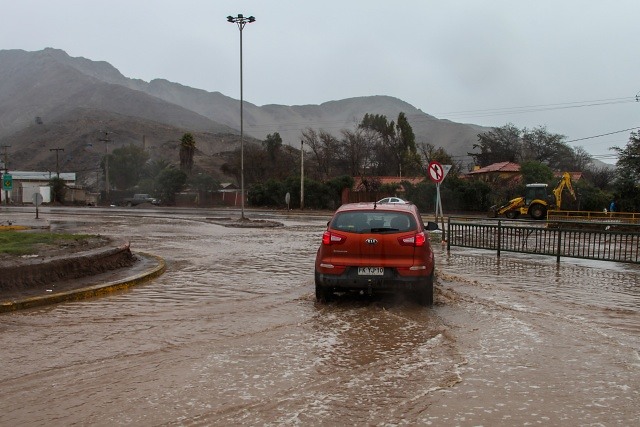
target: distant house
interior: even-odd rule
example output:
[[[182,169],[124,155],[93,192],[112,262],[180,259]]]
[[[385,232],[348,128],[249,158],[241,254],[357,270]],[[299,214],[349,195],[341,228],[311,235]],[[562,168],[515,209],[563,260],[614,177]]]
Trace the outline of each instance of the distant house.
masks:
[[[471,177],[480,179],[486,182],[503,181],[513,180],[515,181],[520,179],[520,165],[512,162],[499,162],[481,168],[479,167],[468,173],[466,177]]]
[[[236,184],[225,182],[227,183],[221,183],[218,192],[222,197],[217,201],[225,205],[237,206],[241,204],[241,190]]]
[[[497,181],[518,183],[521,180],[520,165],[512,162],[499,162],[481,168],[477,168],[467,174],[468,177],[478,178],[486,182],[493,182]],[[573,183],[582,178],[582,172],[569,172]],[[554,171],[554,177],[559,179],[562,178],[563,171]]]
[[[49,184],[51,179],[58,175],[54,172],[20,171],[11,171],[8,173],[12,176],[13,184],[13,188],[9,193],[9,199],[14,203],[20,204],[29,203],[33,203],[33,195],[37,193],[41,195],[43,204],[51,202],[51,192]],[[76,173],[60,173],[60,177],[68,187],[74,188],[76,181]]]

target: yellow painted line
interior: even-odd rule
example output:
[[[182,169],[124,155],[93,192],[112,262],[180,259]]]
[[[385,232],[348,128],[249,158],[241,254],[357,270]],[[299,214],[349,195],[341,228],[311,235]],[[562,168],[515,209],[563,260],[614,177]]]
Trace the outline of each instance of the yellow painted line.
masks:
[[[75,301],[107,295],[111,293],[127,289],[158,277],[164,273],[166,269],[166,264],[163,258],[154,255],[143,253],[138,254],[155,259],[157,263],[157,265],[137,275],[124,279],[63,292],[55,293],[48,295],[31,297],[17,300],[5,301],[0,302],[0,313],[25,309],[64,302]]]
[[[8,226],[4,225],[0,225],[0,231],[17,231],[26,230],[30,229],[30,227],[18,225],[12,225]]]

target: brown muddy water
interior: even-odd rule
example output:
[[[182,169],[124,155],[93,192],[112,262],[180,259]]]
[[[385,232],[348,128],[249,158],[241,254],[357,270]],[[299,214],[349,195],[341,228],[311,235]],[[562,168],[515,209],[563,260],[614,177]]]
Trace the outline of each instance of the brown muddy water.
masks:
[[[448,254],[439,243],[434,244],[437,261],[436,306],[426,309],[399,298],[343,298],[326,306],[314,302],[313,261],[327,219],[283,217],[284,227],[273,229],[238,229],[212,224],[202,217],[172,214],[124,216],[109,214],[79,216],[63,211],[46,215],[56,228],[130,238],[132,250],[153,253],[166,259],[168,271],[158,279],[125,292],[101,298],[0,315],[0,425],[376,425],[637,425],[640,415],[640,266],[567,260],[556,266],[555,259],[505,254],[498,260],[493,253],[457,249]]]

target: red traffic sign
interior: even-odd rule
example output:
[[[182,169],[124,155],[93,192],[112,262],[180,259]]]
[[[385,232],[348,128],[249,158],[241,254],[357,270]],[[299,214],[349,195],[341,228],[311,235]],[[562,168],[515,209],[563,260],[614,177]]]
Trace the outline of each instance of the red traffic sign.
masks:
[[[442,182],[446,174],[444,168],[439,162],[435,161],[431,161],[428,166],[428,173],[431,180],[437,183]]]

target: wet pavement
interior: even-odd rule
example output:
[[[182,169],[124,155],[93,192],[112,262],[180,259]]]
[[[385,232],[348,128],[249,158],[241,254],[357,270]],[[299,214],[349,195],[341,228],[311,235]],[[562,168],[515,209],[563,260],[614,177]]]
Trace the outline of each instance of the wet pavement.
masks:
[[[368,425],[635,425],[640,417],[640,266],[564,259],[558,266],[553,258],[504,255],[498,260],[494,253],[457,249],[448,254],[439,243],[434,244],[437,262],[436,306],[426,309],[399,298],[342,298],[328,305],[316,304],[313,291],[313,260],[328,216],[276,215],[285,227],[265,229],[228,228],[212,223],[215,212],[191,211],[41,209],[54,230],[102,234],[130,240],[132,249],[162,256],[168,267],[164,275],[148,283],[111,296],[0,315],[0,425],[214,425],[345,424]],[[2,216],[20,214],[3,211]]]

